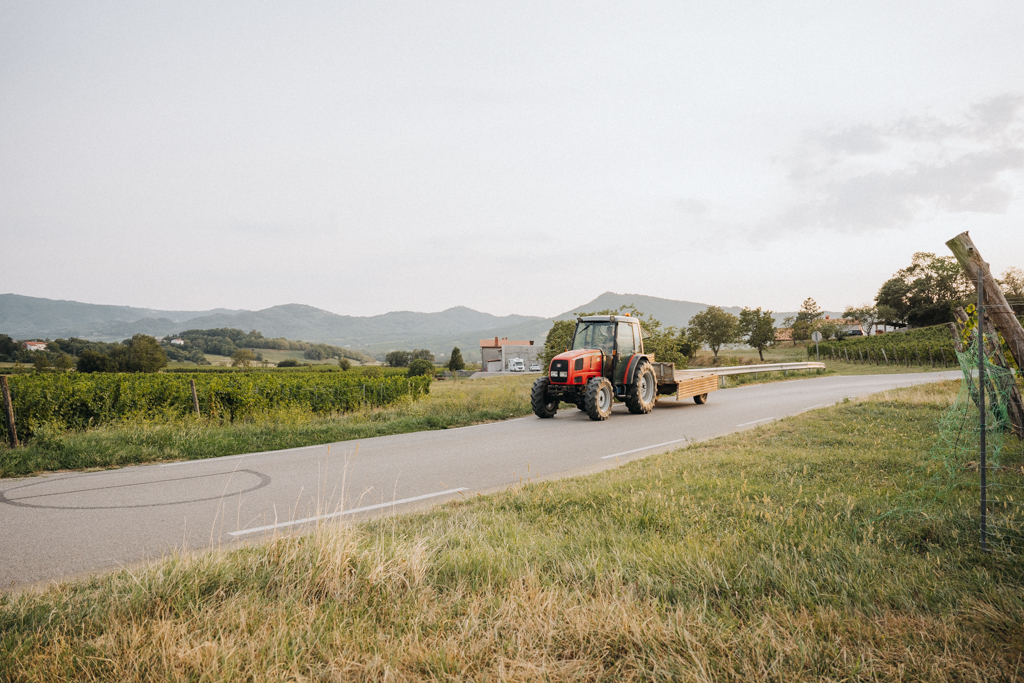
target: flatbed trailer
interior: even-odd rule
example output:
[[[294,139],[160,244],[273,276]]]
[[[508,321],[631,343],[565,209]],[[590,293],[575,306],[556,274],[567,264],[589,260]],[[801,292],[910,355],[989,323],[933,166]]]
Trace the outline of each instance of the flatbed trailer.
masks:
[[[657,381],[657,395],[662,396],[675,395],[677,401],[692,397],[697,403],[702,404],[706,401],[707,394],[719,388],[719,376],[713,373],[695,374],[691,371],[677,371],[673,363],[664,363],[656,362],[652,364]]]

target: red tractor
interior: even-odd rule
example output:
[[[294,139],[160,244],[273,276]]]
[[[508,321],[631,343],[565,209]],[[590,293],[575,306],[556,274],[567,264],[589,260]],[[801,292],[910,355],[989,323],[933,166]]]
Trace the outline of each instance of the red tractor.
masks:
[[[653,357],[644,353],[642,330],[638,319],[625,315],[583,317],[578,319],[570,349],[554,358],[549,367],[548,376],[537,379],[532,388],[531,401],[535,414],[544,419],[555,415],[561,402],[573,403],[593,420],[605,420],[610,415],[613,402],[617,400],[624,402],[631,413],[644,414],[652,411],[658,394],[676,394],[680,398],[685,391],[700,391],[692,396],[698,404],[705,403],[708,392],[717,388],[717,376],[708,375],[677,381],[673,363],[653,363]]]

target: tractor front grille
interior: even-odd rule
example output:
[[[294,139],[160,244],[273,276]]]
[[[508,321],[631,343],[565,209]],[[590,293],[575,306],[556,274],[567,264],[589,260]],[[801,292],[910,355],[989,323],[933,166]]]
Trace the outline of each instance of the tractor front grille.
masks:
[[[554,360],[551,365],[550,376],[551,382],[560,383],[566,383],[569,381],[568,376],[568,361],[564,360]]]

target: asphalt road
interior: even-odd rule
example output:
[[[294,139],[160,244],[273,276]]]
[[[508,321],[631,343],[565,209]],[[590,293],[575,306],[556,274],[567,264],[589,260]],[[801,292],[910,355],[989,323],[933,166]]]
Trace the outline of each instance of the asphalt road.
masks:
[[[90,473],[67,473],[0,481],[0,590],[129,565],[161,556],[175,549],[197,549],[259,540],[271,534],[294,532],[326,519],[360,519],[439,503],[460,496],[496,490],[525,480],[594,472],[637,458],[744,429],[853,397],[901,386],[961,377],[959,372],[938,373],[860,376],[832,376],[727,389],[711,393],[707,405],[663,400],[650,415],[630,415],[624,405],[616,405],[609,420],[595,423],[578,410],[561,411],[550,421],[531,417],[462,428],[373,438],[359,441],[205,460],[131,467]]]

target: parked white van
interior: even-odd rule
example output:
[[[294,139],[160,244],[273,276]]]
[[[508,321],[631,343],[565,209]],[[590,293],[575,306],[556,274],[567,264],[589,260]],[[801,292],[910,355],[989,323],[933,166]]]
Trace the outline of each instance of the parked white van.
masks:
[[[523,359],[513,358],[508,361],[508,370],[511,372],[525,372],[525,364]]]

